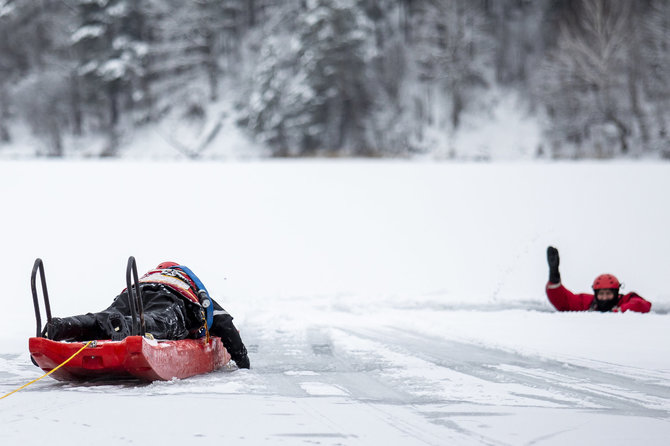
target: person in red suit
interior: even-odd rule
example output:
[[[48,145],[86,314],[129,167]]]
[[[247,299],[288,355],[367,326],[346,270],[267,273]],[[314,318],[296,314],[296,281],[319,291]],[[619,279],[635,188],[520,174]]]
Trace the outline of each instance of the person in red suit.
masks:
[[[550,245],[547,249],[547,257],[549,268],[549,280],[546,286],[546,293],[549,300],[558,311],[587,311],[618,312],[633,311],[643,313],[649,312],[651,308],[651,303],[633,292],[624,295],[619,293],[621,283],[613,274],[600,274],[594,281],[592,286],[594,294],[583,293],[575,294],[562,285],[559,269],[559,257],[558,250]]]

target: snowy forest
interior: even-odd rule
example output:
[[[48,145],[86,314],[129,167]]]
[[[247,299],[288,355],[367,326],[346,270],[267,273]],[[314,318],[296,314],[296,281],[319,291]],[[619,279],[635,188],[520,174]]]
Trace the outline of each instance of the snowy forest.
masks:
[[[462,134],[488,131],[471,123],[471,118],[499,120],[504,127],[506,114],[512,110],[537,124],[541,136],[532,148],[532,158],[670,158],[670,85],[670,2],[663,0],[175,0],[0,0],[0,152],[18,144],[26,133],[41,143],[20,149],[31,155],[61,157],[70,155],[96,140],[100,150],[86,152],[90,157],[120,157],[131,133],[163,123],[190,128],[193,136],[189,144],[167,141],[180,154],[197,159],[233,127],[271,157],[433,157],[439,159],[488,159],[495,156],[495,146],[485,153],[461,147]],[[500,109],[501,97],[515,96],[513,107]]]

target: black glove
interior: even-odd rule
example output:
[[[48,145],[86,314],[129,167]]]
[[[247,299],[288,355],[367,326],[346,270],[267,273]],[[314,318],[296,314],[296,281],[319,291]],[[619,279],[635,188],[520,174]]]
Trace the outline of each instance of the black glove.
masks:
[[[234,360],[239,369],[249,369],[250,367],[250,361],[247,355],[245,354],[244,356],[240,357],[238,357]]]
[[[559,270],[559,254],[557,249],[551,246],[547,247],[547,259],[549,267],[549,283],[560,283],[561,280]]]

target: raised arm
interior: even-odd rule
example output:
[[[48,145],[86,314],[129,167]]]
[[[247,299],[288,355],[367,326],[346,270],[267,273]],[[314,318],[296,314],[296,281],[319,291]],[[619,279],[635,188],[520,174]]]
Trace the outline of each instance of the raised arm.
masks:
[[[553,284],[560,284],[561,280],[559,269],[559,262],[560,262],[558,250],[554,247],[550,246],[547,249],[547,258],[549,269],[549,282]]]
[[[558,311],[583,311],[588,309],[594,297],[588,294],[580,294],[576,295],[562,285],[559,269],[560,260],[558,250],[550,245],[547,249],[547,260],[549,268],[549,280],[546,286],[546,293],[549,300]]]

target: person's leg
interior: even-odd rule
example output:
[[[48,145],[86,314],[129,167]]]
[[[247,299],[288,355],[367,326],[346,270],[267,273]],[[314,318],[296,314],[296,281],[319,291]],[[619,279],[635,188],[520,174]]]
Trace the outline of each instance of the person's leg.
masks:
[[[49,339],[59,341],[86,341],[100,339],[109,339],[103,333],[97,322],[97,315],[89,312],[88,314],[62,318],[53,317],[50,322],[46,324],[42,332],[43,336]]]
[[[101,312],[62,318],[52,318],[52,322],[46,325],[42,334],[49,339],[60,341],[82,341],[108,339],[119,341],[131,335],[132,322],[131,317],[110,309]],[[145,328],[145,333],[150,333],[157,339],[184,339],[189,335],[184,318],[183,305],[171,304],[161,308],[154,308],[144,314]]]
[[[117,297],[109,308],[100,312],[63,318],[52,318],[51,323],[46,325],[42,335],[52,340],[75,341],[83,341],[104,339],[121,340],[131,335],[132,323],[127,292],[123,292]],[[174,295],[161,286],[143,286],[143,294],[145,333],[150,333],[158,339],[185,339],[189,334],[190,314],[187,310],[183,301],[180,297]]]

